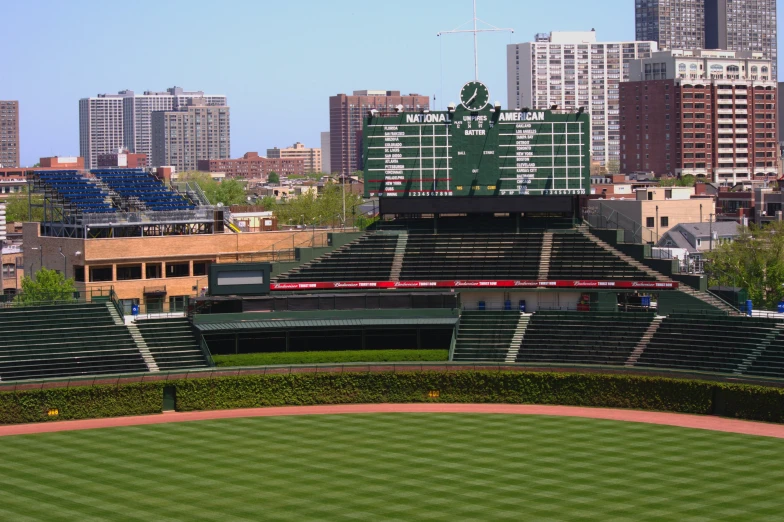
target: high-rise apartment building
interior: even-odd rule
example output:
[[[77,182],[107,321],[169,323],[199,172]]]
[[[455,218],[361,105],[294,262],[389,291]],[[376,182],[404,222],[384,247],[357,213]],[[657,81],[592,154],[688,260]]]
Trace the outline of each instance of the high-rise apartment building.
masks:
[[[308,148],[300,142],[297,142],[289,148],[280,149],[276,147],[271,149],[267,149],[267,157],[273,159],[303,158],[304,164],[305,172],[312,173],[321,172],[322,152],[320,148]]]
[[[635,18],[636,40],[657,42],[659,49],[693,49],[705,47],[705,0],[635,0]]]
[[[650,56],[657,48],[656,42],[597,42],[595,31],[583,32],[554,32],[536,35],[535,42],[507,45],[507,80],[508,104],[510,108],[548,109],[555,105],[559,109],[576,111],[581,107],[591,115],[592,159],[604,165],[609,161],[618,161],[620,148],[619,119],[619,83],[628,78],[629,63],[635,59]]]
[[[230,111],[228,106],[209,106],[204,99],[195,98],[176,110],[168,111],[157,111],[152,113],[152,166],[174,166],[180,171],[196,171],[199,160],[219,159],[230,159]]]
[[[660,49],[712,49],[761,52],[764,58],[772,61],[773,74],[776,78],[777,53],[776,0],[635,0],[636,40],[657,41]]]
[[[621,172],[648,171],[661,174],[704,176],[714,182],[735,182],[776,177],[778,155],[776,109],[777,84],[770,77],[772,64],[759,53],[713,50],[674,50],[654,53],[652,57],[632,62],[630,70],[630,81],[621,84]]]
[[[20,149],[19,126],[19,106],[18,101],[4,101],[0,100],[0,167],[11,168],[15,168],[20,166]]]
[[[762,53],[763,58],[771,61],[773,79],[777,77],[777,31],[776,0],[705,0],[705,47],[709,49],[722,49],[738,51],[749,51]]]
[[[361,135],[363,119],[372,108],[383,112],[393,112],[397,106],[402,106],[403,111],[415,111],[429,109],[429,97],[416,94],[412,94],[401,96],[400,91],[385,91],[361,90],[354,91],[352,95],[340,94],[330,97],[329,103],[330,111],[330,150],[331,172],[349,175],[361,168],[359,160],[361,141]]]
[[[330,138],[330,134],[327,130],[327,132],[321,132],[320,134],[322,155],[322,159],[321,172],[329,174],[331,171]]]
[[[141,95],[128,90],[120,91],[119,94],[125,96],[123,103],[124,133],[124,146],[131,152],[139,154],[146,154],[149,159],[152,153],[152,113],[156,111],[168,111],[177,110],[188,105],[194,99],[204,100],[206,106],[228,106],[226,95],[212,95],[206,94],[202,91],[185,91],[180,87],[175,86],[163,92],[146,91]]]
[[[130,90],[124,90],[115,95],[101,94],[94,98],[86,98],[80,101],[80,141],[81,153],[86,159],[89,168],[96,168],[98,154],[110,154],[121,148],[128,149],[131,153],[145,154],[149,160],[152,155],[152,113],[156,111],[172,111],[185,107],[194,100],[202,100],[206,106],[227,106],[226,95],[208,95],[201,91],[187,91],[175,86],[163,92],[146,91],[142,94],[137,94]],[[116,130],[118,123],[120,127],[120,143],[116,142]],[[121,111],[117,116],[116,107],[119,102]]]
[[[80,156],[84,158],[87,168],[94,168],[98,166],[98,155],[109,153],[123,147],[123,95],[116,95],[104,94],[79,100],[80,150]]]

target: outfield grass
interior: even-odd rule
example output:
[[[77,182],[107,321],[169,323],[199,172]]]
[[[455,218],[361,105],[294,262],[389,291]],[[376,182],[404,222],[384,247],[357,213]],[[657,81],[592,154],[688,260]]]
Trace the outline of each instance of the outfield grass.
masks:
[[[444,414],[359,414],[256,418],[180,423],[0,438],[0,518],[7,520],[189,520],[204,519],[227,520],[534,520],[547,519],[620,520],[779,520],[784,512],[784,440],[625,422],[536,416]]]
[[[341,363],[352,362],[394,362],[417,361],[448,361],[448,350],[356,350],[354,351],[331,351],[297,352],[257,353],[232,355],[212,355],[217,367],[278,365],[293,364]]]

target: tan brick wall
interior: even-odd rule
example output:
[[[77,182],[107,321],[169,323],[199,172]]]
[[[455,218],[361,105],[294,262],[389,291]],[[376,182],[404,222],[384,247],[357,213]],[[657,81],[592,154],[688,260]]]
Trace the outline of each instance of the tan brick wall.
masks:
[[[74,277],[74,265],[85,267],[85,283],[77,283],[77,289],[84,292],[92,288],[108,288],[112,285],[120,299],[142,298],[145,286],[166,286],[166,296],[195,294],[199,291],[192,289],[207,286],[207,275],[165,278],[166,262],[189,262],[192,275],[194,261],[227,262],[246,261],[241,255],[264,251],[292,249],[292,245],[299,247],[308,247],[314,238],[317,245],[325,245],[327,231],[284,231],[232,234],[98,239],[84,239],[40,237],[38,223],[24,223],[24,241],[28,264],[27,271],[40,269],[42,259],[44,267],[61,271],[65,268],[67,277]],[[141,264],[142,280],[116,281],[116,266]],[[89,283],[89,268],[97,266],[112,266],[113,281]],[[162,263],[162,278],[146,279],[146,263]],[[33,248],[43,248],[42,252]]]

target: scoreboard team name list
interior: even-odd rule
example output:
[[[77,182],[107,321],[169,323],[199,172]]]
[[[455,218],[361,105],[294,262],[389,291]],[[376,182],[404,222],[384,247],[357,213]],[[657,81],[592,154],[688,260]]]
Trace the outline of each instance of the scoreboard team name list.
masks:
[[[458,114],[454,120],[446,113],[409,114],[382,118],[367,125],[366,179],[369,184],[369,194],[387,197],[410,196],[584,194],[583,173],[585,166],[583,155],[583,127],[580,121],[546,121],[544,112],[502,112],[494,117],[492,113]]]

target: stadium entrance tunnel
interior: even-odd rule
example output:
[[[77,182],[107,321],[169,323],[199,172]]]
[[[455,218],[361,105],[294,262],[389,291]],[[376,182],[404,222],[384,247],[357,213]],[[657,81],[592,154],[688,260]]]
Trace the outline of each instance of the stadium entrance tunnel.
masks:
[[[358,327],[340,326],[289,328],[272,328],[254,331],[243,330],[212,332],[204,332],[204,338],[212,355],[283,352],[407,349],[449,349],[453,333],[453,324],[435,325],[409,325],[400,326],[362,326]]]

